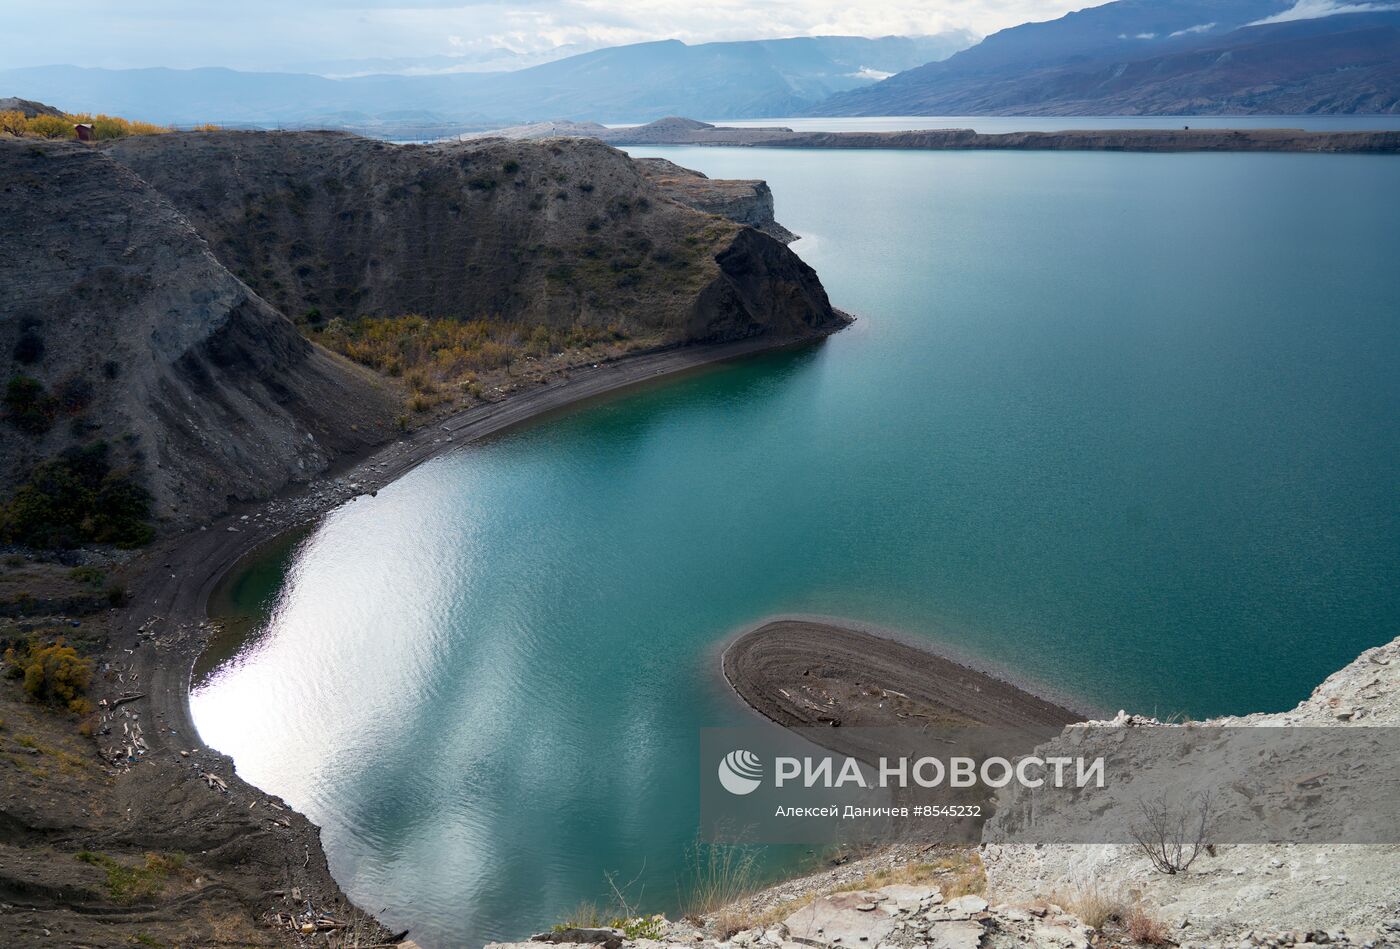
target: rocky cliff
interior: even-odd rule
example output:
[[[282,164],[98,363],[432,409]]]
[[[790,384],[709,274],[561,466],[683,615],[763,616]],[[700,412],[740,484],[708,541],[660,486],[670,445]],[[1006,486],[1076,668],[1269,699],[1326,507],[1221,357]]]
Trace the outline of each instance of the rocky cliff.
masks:
[[[61,482],[74,472],[41,467],[43,463],[100,444],[102,453],[79,508],[103,491],[139,514],[141,491],[150,491],[153,513],[173,525],[190,523],[323,470],[337,457],[391,436],[402,397],[394,384],[305,340],[293,321],[323,325],[337,318],[423,316],[504,323],[526,332],[542,326],[562,335],[579,326],[621,341],[621,349],[763,337],[788,340],[841,324],[814,272],[771,236],[681,204],[646,177],[625,154],[595,141],[489,142],[400,147],[340,133],[215,132],[129,138],[101,147],[11,139],[0,143],[0,272],[5,288],[0,335],[10,379],[0,431],[0,501],[34,476],[45,480],[45,490],[27,495],[29,521],[83,521]],[[74,529],[8,532],[16,540],[104,541],[135,536],[118,528]]]
[[[1116,897],[1135,892],[1182,945],[1285,946],[1306,942],[1371,946],[1400,944],[1400,848],[1389,835],[1375,843],[1215,843],[1181,873],[1158,873],[1140,847],[1128,844],[1064,844],[1056,846],[996,842],[1007,820],[1024,821],[1028,801],[1014,801],[986,826],[982,854],[991,891],[1011,902],[1051,894]],[[1316,806],[1322,799],[1351,801],[1374,792],[1395,805],[1397,790],[1393,783],[1368,780],[1359,746],[1371,745],[1373,755],[1387,756],[1385,741],[1400,722],[1400,642],[1400,638],[1366,651],[1320,684],[1307,699],[1287,711],[1221,718],[1177,726],[1124,712],[1088,732],[1101,743],[1130,747],[1143,731],[1174,729],[1208,735],[1224,751],[1239,753],[1244,743],[1221,741],[1211,729],[1298,729],[1316,737],[1326,728],[1338,736],[1325,742],[1338,758],[1320,773],[1291,771],[1287,780],[1263,784],[1244,766],[1231,790],[1240,800],[1216,799],[1215,813],[1228,817],[1230,807],[1268,808],[1276,815],[1304,809],[1309,827],[1328,828],[1338,821],[1363,826],[1370,813],[1394,815],[1383,804],[1344,809],[1340,805]],[[1035,821],[1052,822],[1075,807],[1045,798],[1039,801]],[[1093,741],[1077,741],[1070,731],[1054,746],[1076,745],[1076,754],[1092,754]],[[1260,758],[1258,771],[1265,772],[1277,750],[1251,747]],[[1105,820],[1106,802],[1096,802],[1095,819]],[[1270,797],[1282,793],[1284,805]],[[1166,768],[1183,766],[1177,759]]]
[[[0,482],[7,496],[39,463],[78,445],[105,444],[110,469],[134,471],[153,497],[155,513],[178,523],[198,519],[223,508],[229,498],[258,496],[286,481],[320,471],[335,454],[384,438],[392,402],[371,374],[307,343],[288,320],[223,268],[181,214],[136,174],[103,153],[78,144],[2,141],[0,150],[0,283],[6,290],[0,305],[0,353],[9,365],[5,420],[0,423]]]
[[[797,236],[777,222],[774,215],[774,201],[772,191],[765,181],[756,179],[720,180],[711,179],[702,173],[679,165],[662,158],[635,158],[638,167],[665,195],[678,202],[759,230],[785,243],[796,240]]]
[[[319,314],[323,318],[419,313],[427,316],[614,328],[628,338],[660,344],[726,340],[765,334],[799,336],[837,319],[814,272],[773,239],[671,201],[624,153],[592,140],[482,141],[399,147],[339,133],[223,133],[123,140],[110,148],[109,155],[134,170],[180,209],[228,268],[289,315]]]

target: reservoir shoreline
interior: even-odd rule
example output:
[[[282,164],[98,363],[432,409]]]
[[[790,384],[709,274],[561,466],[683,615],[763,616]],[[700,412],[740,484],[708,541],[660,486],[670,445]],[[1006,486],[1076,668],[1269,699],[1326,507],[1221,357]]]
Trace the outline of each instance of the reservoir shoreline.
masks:
[[[507,128],[462,136],[467,139],[484,138],[530,139],[554,137],[593,138],[618,147],[671,145],[808,149],[983,150],[1050,151],[1189,152],[1286,152],[1376,154],[1400,154],[1400,131],[1311,131],[1295,128],[1193,128],[1187,123],[1180,128],[1094,129],[981,133],[968,128],[955,128],[876,131],[803,131],[781,126],[761,127],[719,126],[686,118],[673,117],[634,127],[609,128],[598,124],[563,121]]]
[[[158,727],[147,730],[148,758],[180,762],[163,782],[166,800],[194,810],[215,785],[203,776],[212,774],[236,810],[271,807],[274,841],[264,834],[245,839],[241,846],[264,862],[286,866],[287,886],[296,885],[319,905],[350,903],[330,873],[317,826],[278,797],[238,778],[233,758],[205,744],[195,727],[189,701],[194,667],[216,630],[208,614],[211,593],[242,560],[288,532],[303,528],[360,494],[371,494],[427,461],[453,449],[625,389],[762,352],[816,344],[848,325],[852,318],[842,313],[843,319],[801,339],[760,337],[728,343],[684,346],[626,356],[568,373],[564,379],[514,394],[501,401],[476,406],[426,425],[394,442],[344,459],[318,481],[290,486],[271,498],[237,505],[202,528],[176,535],[152,548],[130,588],[133,606],[151,619],[113,636],[112,653],[129,652],[132,680],[143,687],[137,708]],[[287,891],[271,889],[276,881],[265,880],[264,911],[273,910]],[[366,912],[356,910],[369,926],[375,922]]]

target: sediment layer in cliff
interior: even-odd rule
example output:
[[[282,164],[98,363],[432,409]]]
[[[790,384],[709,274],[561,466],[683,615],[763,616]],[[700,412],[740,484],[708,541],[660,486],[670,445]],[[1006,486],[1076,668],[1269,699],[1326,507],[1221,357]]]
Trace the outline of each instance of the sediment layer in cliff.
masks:
[[[131,138],[97,148],[68,143],[0,141],[4,187],[0,258],[7,293],[0,305],[0,343],[23,390],[0,427],[0,496],[7,497],[43,464],[71,448],[104,442],[110,464],[151,491],[153,512],[171,526],[189,524],[323,471],[338,457],[393,436],[401,396],[394,383],[308,342],[294,323],[407,315],[504,323],[523,329],[605,331],[625,349],[763,337],[801,339],[840,324],[815,273],[770,235],[684,203],[649,180],[623,152],[593,141],[483,142],[401,147],[338,133],[213,132]]]
[[[290,316],[315,313],[324,319],[418,313],[426,316],[613,328],[629,338],[668,343],[726,340],[767,333],[800,337],[836,319],[815,273],[772,238],[682,204],[652,183],[624,153],[592,140],[454,142],[419,146],[396,146],[339,133],[223,133],[127,139],[110,147],[112,157],[129,166],[179,207],[227,267]]]
[[[40,463],[70,448],[103,443],[112,468],[134,471],[153,497],[154,512],[177,523],[201,519],[235,498],[260,496],[283,482],[316,473],[336,455],[386,437],[392,401],[372,374],[306,342],[290,322],[224,268],[177,210],[130,169],[89,147],[63,143],[0,142],[0,273],[6,292],[0,304],[0,341],[12,392],[20,379],[24,403],[10,398],[0,433],[0,481],[6,495]]]

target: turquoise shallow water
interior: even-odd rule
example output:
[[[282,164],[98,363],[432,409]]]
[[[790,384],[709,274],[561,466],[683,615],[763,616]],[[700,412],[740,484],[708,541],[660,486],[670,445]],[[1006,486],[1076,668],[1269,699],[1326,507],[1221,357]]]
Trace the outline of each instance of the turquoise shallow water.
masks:
[[[194,693],[193,708],[204,739],[233,755],[244,777],[284,797],[321,824],[334,871],[355,900],[433,947],[472,945],[545,927],[582,899],[603,897],[612,871],[649,907],[674,908],[697,821],[697,727],[748,721],[716,677],[716,645],[730,630],[777,611],[840,614],[907,631],[1042,681],[1103,708],[1200,715],[1289,707],[1356,652],[1400,633],[1400,160],[1362,156],[855,152],[640,148],[718,176],[768,178],[800,252],[859,323],[820,346],[745,360],[595,404],[439,459],[331,516],[292,556],[233,589],[245,609],[276,592],[266,629]]]

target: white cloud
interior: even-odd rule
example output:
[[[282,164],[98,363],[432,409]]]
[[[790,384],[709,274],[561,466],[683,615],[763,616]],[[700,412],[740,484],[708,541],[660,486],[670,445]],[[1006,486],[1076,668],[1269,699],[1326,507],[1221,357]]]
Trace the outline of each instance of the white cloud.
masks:
[[[1094,0],[886,0],[853,4],[846,0],[715,0],[701,5],[688,0],[297,0],[242,0],[235,4],[160,0],[3,0],[7,39],[3,67],[64,63],[113,67],[221,65],[246,69],[266,69],[294,63],[472,53],[502,47],[530,55],[568,44],[575,50],[669,38],[698,42],[828,34],[876,36],[929,34],[962,27],[983,34],[1027,21],[1053,19]]]
[[[1208,32],[1216,26],[1215,22],[1200,24],[1170,33],[1168,38],[1173,38],[1191,34],[1196,34]]]
[[[1337,14],[1384,11],[1400,9],[1400,4],[1386,3],[1360,3],[1338,2],[1334,0],[1297,0],[1295,6],[1281,13],[1255,21],[1249,25],[1261,25],[1327,17]]]
[[[853,78],[857,78],[875,81],[880,81],[890,77],[893,73],[874,69],[870,67],[863,66],[856,72],[849,75]]]

